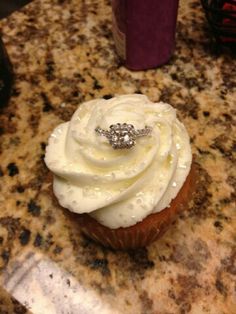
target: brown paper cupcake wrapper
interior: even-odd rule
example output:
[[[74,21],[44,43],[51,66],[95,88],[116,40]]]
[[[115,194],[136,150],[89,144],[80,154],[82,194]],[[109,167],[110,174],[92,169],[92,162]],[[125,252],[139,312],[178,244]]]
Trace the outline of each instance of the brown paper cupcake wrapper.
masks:
[[[87,214],[77,215],[79,214],[72,214],[73,218],[77,220],[81,228],[81,231],[89,237],[107,247],[110,247],[114,249],[132,249],[147,246],[158,238],[167,230],[169,226],[177,216],[178,213],[188,208],[189,201],[191,201],[193,193],[195,190],[197,173],[194,161],[192,164],[191,170],[183,186],[175,199],[171,202],[170,206],[158,213],[152,214],[147,217],[142,221],[130,227],[125,228],[111,229],[102,225]]]

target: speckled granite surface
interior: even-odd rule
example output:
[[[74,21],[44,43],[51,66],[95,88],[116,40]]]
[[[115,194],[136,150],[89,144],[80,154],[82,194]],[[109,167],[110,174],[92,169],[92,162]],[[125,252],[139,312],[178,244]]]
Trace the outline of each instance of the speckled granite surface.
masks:
[[[224,314],[236,313],[236,247],[235,180],[236,144],[235,134],[236,98],[236,61],[231,54],[212,55],[204,17],[198,0],[181,0],[177,37],[177,46],[173,57],[169,63],[159,69],[142,72],[131,72],[120,65],[115,55],[111,31],[111,12],[109,1],[89,0],[36,0],[21,11],[2,21],[0,27],[15,70],[16,80],[10,105],[0,113],[0,161],[0,286],[0,313],[29,313],[21,305],[25,305],[33,314],[88,313],[119,313],[166,314],[201,313]],[[84,238],[73,221],[69,220],[56,205],[49,194],[50,178],[43,161],[45,144],[52,129],[61,121],[68,120],[80,102],[96,97],[110,97],[114,94],[140,92],[148,95],[153,101],[164,100],[176,107],[191,136],[193,150],[201,168],[202,182],[198,197],[189,211],[182,215],[163,237],[148,247],[134,252],[112,252]]]

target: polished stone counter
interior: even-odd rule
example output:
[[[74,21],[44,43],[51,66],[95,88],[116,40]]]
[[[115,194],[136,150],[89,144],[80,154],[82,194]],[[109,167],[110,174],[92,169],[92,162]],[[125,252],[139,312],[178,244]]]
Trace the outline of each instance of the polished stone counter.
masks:
[[[236,144],[235,138],[236,94],[236,58],[229,52],[215,53],[212,48],[204,15],[198,0],[180,1],[175,53],[169,63],[158,69],[139,72],[132,72],[123,67],[115,53],[111,30],[111,9],[108,0],[64,0],[36,0],[0,23],[0,28],[15,71],[15,84],[9,106],[0,112],[0,284],[0,313],[60,314],[64,313],[83,314],[103,313],[122,314],[175,314],[192,313],[231,314],[236,313],[236,243],[235,180]],[[117,252],[104,248],[81,235],[78,227],[56,204],[50,193],[51,177],[43,161],[48,136],[58,123],[68,120],[79,104],[85,100],[100,97],[109,98],[113,95],[133,92],[146,94],[153,101],[167,101],[178,109],[178,115],[188,129],[201,176],[197,195],[190,209],[180,216],[163,237],[145,249],[125,252]]]

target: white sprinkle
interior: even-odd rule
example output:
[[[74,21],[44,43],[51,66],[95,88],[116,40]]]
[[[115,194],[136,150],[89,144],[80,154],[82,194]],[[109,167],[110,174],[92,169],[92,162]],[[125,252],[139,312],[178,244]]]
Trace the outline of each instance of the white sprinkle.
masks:
[[[106,174],[104,176],[106,179],[110,179],[112,177],[111,174]]]
[[[181,149],[181,145],[178,143],[176,143],[176,147],[178,151],[179,150]]]
[[[111,193],[110,195],[107,195],[106,200],[109,201],[112,197]]]
[[[60,107],[64,108],[66,106],[66,102],[65,104],[64,102],[60,104]]]
[[[144,195],[144,192],[139,192],[135,194],[137,195],[135,196],[140,197]]]
[[[164,110],[164,113],[167,113],[172,109],[168,108]]]
[[[172,184],[173,187],[176,187],[177,185],[176,181],[175,183],[174,181]]]
[[[186,169],[187,167],[184,163],[183,165],[179,165],[179,168]]]
[[[174,158],[173,154],[171,154],[169,155],[170,161],[169,160],[170,164],[173,164],[173,158]]]
[[[92,192],[92,196],[97,197],[99,195],[101,195],[101,189],[97,187],[95,187],[94,190],[94,192]]]

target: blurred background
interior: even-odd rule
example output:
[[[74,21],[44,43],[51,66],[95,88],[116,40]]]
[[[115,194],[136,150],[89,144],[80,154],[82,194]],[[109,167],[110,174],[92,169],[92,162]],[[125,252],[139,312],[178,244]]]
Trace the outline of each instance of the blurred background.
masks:
[[[13,69],[3,42],[1,39],[1,32],[0,35],[0,109],[7,105],[11,95],[12,85],[13,87],[14,78]],[[0,19],[1,19],[7,16],[13,12],[26,4],[32,0],[6,0],[4,1],[0,0]]]
[[[3,0],[5,1],[0,1],[0,19],[8,15],[12,12],[31,1],[32,0]]]

